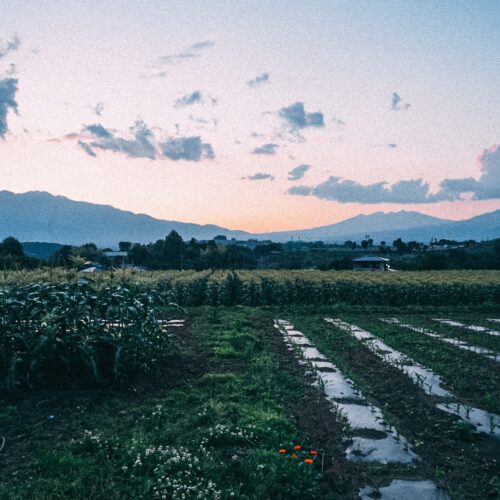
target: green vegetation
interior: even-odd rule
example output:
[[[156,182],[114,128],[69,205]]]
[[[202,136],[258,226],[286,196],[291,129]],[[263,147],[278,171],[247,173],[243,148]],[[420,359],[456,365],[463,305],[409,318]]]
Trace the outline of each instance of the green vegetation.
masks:
[[[430,479],[451,493],[451,498],[498,498],[500,494],[498,463],[500,440],[435,407],[443,399],[427,394],[402,371],[383,360],[346,331],[326,323],[324,317],[333,317],[364,328],[436,373],[462,406],[500,414],[500,363],[380,319],[389,317],[499,352],[500,338],[438,323],[431,318],[441,317],[497,328],[489,319],[499,310],[500,273],[494,272],[371,273],[304,271],[173,272],[109,271],[86,279],[73,270],[51,269],[38,271],[5,271],[0,287],[0,499],[126,499],[147,498],[222,499],[239,498],[356,499],[361,486],[385,486],[393,479]],[[288,349],[273,322],[277,318],[289,320],[361,390],[366,400],[381,409],[384,418],[403,436],[420,459],[413,463],[348,462],[345,451],[356,435],[342,412],[332,410],[311,367]],[[362,428],[362,436],[373,437],[378,431]],[[182,326],[166,323],[174,318],[187,320]]]
[[[3,331],[0,337],[0,387],[11,391],[24,387],[34,388],[72,385],[77,387],[116,384],[127,378],[132,378],[155,367],[161,360],[162,354],[168,350],[168,337],[157,320],[161,317],[160,306],[169,302],[158,290],[128,285],[97,285],[86,280],[80,280],[70,283],[37,283],[19,286],[11,285],[0,290],[0,323]]]

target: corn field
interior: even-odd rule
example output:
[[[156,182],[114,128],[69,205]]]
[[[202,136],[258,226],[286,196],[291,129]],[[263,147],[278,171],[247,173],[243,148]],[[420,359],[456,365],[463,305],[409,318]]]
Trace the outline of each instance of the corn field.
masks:
[[[167,351],[169,337],[162,329],[160,319],[163,305],[169,301],[158,289],[148,289],[144,287],[105,284],[99,286],[86,280],[79,280],[72,283],[53,283],[41,282],[22,285],[4,285],[0,291],[0,388],[10,390],[43,387],[106,386],[132,380],[140,374],[148,371],[157,363],[160,356]]]

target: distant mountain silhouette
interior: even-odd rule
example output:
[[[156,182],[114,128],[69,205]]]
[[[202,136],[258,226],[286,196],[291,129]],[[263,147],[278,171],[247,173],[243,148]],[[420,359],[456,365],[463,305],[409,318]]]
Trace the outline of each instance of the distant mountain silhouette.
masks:
[[[214,225],[202,225],[171,221],[159,220],[149,216],[120,210],[110,206],[74,201],[62,196],[55,196],[45,192],[31,192],[16,194],[6,191],[0,191],[0,239],[12,235],[21,241],[38,242],[46,242],[77,245],[89,242],[93,242],[102,247],[116,247],[119,241],[128,241],[146,243],[165,237],[171,230],[175,230],[184,238],[210,239],[219,234],[224,234],[228,237],[247,239],[251,234],[241,231],[233,231]]]
[[[417,212],[409,211],[390,212],[390,213],[379,212],[369,215],[359,215],[332,225],[303,230],[274,233],[268,233],[261,236],[278,241],[288,241],[292,238],[307,241],[332,241],[340,242],[348,240],[359,241],[364,239],[367,234],[376,243],[386,241],[389,245],[396,239],[400,237],[405,241],[413,240],[428,243],[433,238],[442,239],[464,240],[473,239],[477,241],[500,238],[500,210],[492,212],[486,213],[463,221],[452,221],[429,216]]]
[[[201,225],[174,221],[160,220],[146,215],[120,210],[110,206],[74,201],[62,196],[55,196],[45,192],[32,192],[17,194],[0,190],[0,240],[11,235],[24,242],[44,242],[76,245],[94,241],[98,246],[116,248],[119,241],[128,241],[146,243],[165,237],[171,230],[175,230],[186,240],[193,237],[200,240],[211,239],[217,235],[222,234],[229,238],[243,239],[254,238],[287,241],[293,238],[308,241],[342,242],[346,240],[363,240],[367,234],[376,243],[385,240],[389,245],[396,238],[429,242],[431,238],[441,238],[461,240],[471,239],[480,240],[500,237],[500,210],[461,221],[452,221],[429,216],[414,211],[378,212],[368,215],[359,215],[335,224],[301,230],[253,234],[243,231],[231,230],[215,225]]]

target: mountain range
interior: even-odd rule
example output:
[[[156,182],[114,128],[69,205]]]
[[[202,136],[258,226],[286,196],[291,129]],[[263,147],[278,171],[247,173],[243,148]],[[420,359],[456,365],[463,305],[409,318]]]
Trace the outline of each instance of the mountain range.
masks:
[[[400,236],[404,241],[413,240],[428,242],[432,238],[441,238],[461,240],[471,239],[480,240],[500,238],[500,210],[483,214],[463,221],[454,221],[433,217],[412,211],[378,212],[368,215],[359,215],[331,225],[299,230],[253,234],[245,231],[232,230],[216,225],[204,225],[156,219],[150,216],[117,209],[111,206],[74,201],[62,196],[56,196],[46,192],[30,192],[18,194],[7,191],[0,191],[0,240],[11,235],[24,242],[44,242],[76,245],[92,241],[101,247],[117,247],[118,241],[128,241],[146,243],[165,237],[171,230],[175,230],[185,239],[195,238],[199,240],[209,239],[222,234],[228,238],[243,239],[255,238],[283,242],[291,239],[309,241],[342,242],[346,240],[363,240],[367,234],[377,243],[383,240],[389,243]]]

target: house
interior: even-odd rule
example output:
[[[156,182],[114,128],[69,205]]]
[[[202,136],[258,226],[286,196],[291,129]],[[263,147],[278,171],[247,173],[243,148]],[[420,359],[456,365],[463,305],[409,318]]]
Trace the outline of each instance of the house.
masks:
[[[376,256],[364,256],[359,258],[353,259],[353,270],[368,271],[386,271],[390,270],[389,260],[390,259]]]

